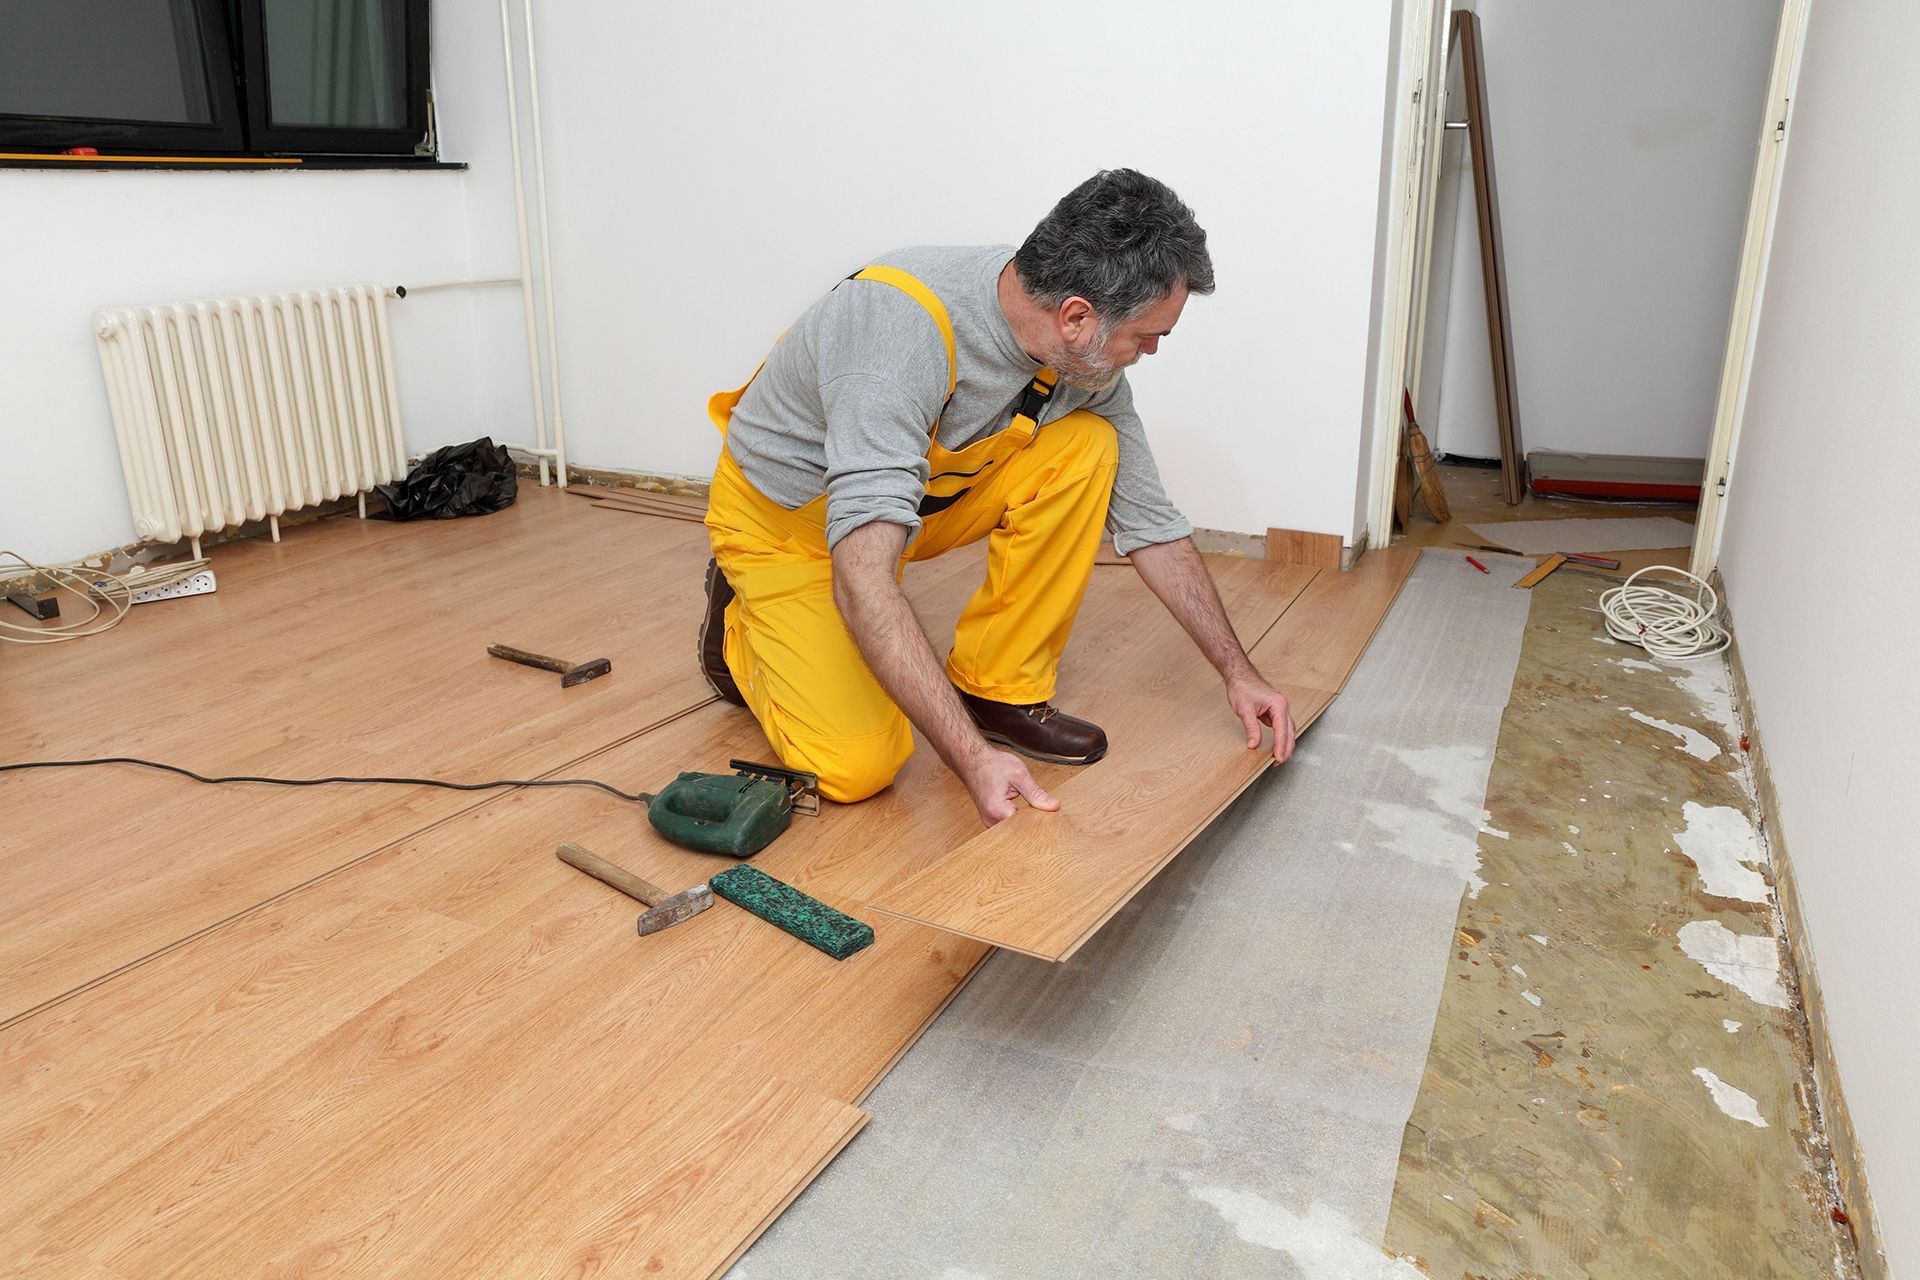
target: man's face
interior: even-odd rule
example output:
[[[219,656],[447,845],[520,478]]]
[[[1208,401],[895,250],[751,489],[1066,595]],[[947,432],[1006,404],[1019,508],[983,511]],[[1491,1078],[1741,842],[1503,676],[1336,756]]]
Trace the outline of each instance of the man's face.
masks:
[[[1144,356],[1156,353],[1160,340],[1169,335],[1179,319],[1189,293],[1183,282],[1165,297],[1132,318],[1109,330],[1100,324],[1083,299],[1071,299],[1062,307],[1058,347],[1047,360],[1068,385],[1092,391],[1103,391],[1117,381],[1122,372]]]

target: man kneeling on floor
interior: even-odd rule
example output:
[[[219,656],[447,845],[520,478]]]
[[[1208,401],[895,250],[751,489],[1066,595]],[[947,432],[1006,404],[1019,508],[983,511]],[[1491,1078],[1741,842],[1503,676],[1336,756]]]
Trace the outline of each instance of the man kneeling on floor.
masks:
[[[795,321],[745,388],[713,397],[708,410],[724,437],[707,515],[713,553],[699,659],[717,694],[751,710],[786,765],[816,773],[828,799],[857,802],[888,786],[911,753],[916,726],[968,789],[986,825],[1010,816],[1018,798],[1041,810],[1059,807],[1011,751],[1060,764],[1092,764],[1108,751],[1104,731],[1051,705],[1059,663],[1106,529],[1152,590],[1223,677],[1229,704],[1257,749],[1263,722],[1274,730],[1273,757],[1286,761],[1295,741],[1287,701],[1252,666],[1234,633],[1185,519],[1166,497],[1123,371],[1171,333],[1189,296],[1215,288],[1204,232],[1170,188],[1130,169],[1101,172],[1062,199],[1019,248],[910,247],[887,255],[840,283]],[[963,611],[944,669],[898,584],[902,560],[926,560],[985,537],[989,545],[987,576]]]

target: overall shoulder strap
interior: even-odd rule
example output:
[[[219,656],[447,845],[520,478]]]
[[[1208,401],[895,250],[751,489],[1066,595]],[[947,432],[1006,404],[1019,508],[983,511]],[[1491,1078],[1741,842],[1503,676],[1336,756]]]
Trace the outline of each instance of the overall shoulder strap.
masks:
[[[953,325],[946,309],[937,296],[914,276],[897,268],[874,264],[854,274],[851,279],[870,280],[890,285],[900,290],[920,304],[934,321],[944,341],[949,370],[946,399],[951,399],[957,380],[956,346]]]

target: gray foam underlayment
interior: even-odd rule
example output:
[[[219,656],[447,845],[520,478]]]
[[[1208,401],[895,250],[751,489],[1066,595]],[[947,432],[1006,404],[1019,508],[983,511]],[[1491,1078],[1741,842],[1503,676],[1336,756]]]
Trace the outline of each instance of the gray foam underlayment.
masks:
[[[1064,966],[998,952],[866,1101],[873,1121],[730,1271],[730,1280],[836,1277],[947,1280],[1189,1277],[1418,1278],[1419,1272],[1380,1253],[1403,1132],[1419,1088],[1462,893],[1473,887],[1487,778],[1520,647],[1530,594],[1510,587],[1528,563],[1497,563],[1484,577],[1454,555],[1424,555],[1344,691],[1284,767],[1266,774]]]
[[[1691,546],[1695,535],[1694,525],[1668,516],[1495,522],[1466,526],[1488,542],[1523,554],[1540,554],[1669,549]]]

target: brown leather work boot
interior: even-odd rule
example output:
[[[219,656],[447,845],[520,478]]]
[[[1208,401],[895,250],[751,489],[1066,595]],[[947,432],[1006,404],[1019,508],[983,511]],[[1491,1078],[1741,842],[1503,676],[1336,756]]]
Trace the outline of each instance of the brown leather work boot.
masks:
[[[956,688],[957,693],[985,738],[1034,759],[1069,765],[1086,765],[1101,759],[1109,749],[1106,735],[1099,726],[1061,712],[1049,702],[1022,705],[1003,703],[981,698]]]
[[[724,657],[724,614],[735,593],[717,567],[716,561],[710,559],[705,576],[707,607],[699,629],[698,656],[701,671],[712,690],[725,701],[742,708],[746,705]]]

